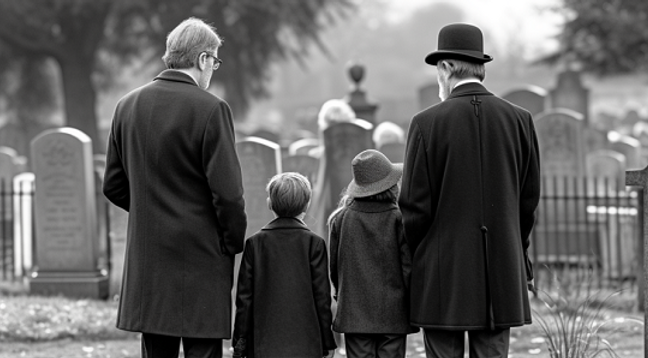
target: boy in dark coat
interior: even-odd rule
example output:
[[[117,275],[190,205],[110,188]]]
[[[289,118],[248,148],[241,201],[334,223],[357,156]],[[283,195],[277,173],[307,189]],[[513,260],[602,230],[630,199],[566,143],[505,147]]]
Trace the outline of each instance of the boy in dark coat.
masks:
[[[397,206],[398,184],[402,174],[402,164],[393,164],[380,151],[366,150],[357,155],[352,162],[354,178],[348,186],[342,207],[332,214],[329,221],[330,229],[331,280],[334,286],[338,306],[333,328],[337,332],[344,333],[348,358],[361,357],[385,357],[390,358],[405,357],[407,334],[414,332],[409,323],[408,298],[408,286],[411,264],[409,248],[404,236],[400,211]]]
[[[239,272],[233,345],[235,357],[248,357],[263,358],[280,357],[285,358],[332,357],[336,346],[331,329],[332,315],[327,253],[324,240],[308,229],[302,220],[311,198],[311,185],[305,177],[297,173],[281,173],[272,178],[267,186],[269,209],[274,213],[276,218],[247,240]]]

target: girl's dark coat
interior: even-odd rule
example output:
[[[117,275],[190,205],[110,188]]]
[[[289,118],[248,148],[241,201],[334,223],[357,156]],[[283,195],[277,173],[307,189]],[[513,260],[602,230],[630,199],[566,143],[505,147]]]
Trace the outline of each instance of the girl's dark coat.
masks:
[[[246,241],[238,279],[234,339],[246,338],[248,357],[263,358],[275,357],[290,358],[322,357],[330,350],[336,349],[336,345],[331,328],[332,318],[330,284],[328,273],[328,259],[324,240],[308,229],[300,220],[292,218],[279,218],[274,220]]]
[[[126,330],[166,335],[202,338],[229,338],[231,334],[231,295],[234,255],[242,251],[246,225],[240,165],[235,151],[233,123],[229,106],[222,100],[199,88],[189,76],[179,71],[165,70],[152,82],[128,94],[118,102],[108,141],[107,160],[103,190],[109,200],[129,213],[124,271],[117,323],[117,327]]]
[[[480,84],[470,83],[455,88],[448,99],[417,114],[413,119],[409,129],[400,202],[406,236],[413,254],[411,305],[411,323],[421,327],[458,330],[501,328],[530,324],[531,320],[526,281],[534,277],[527,253],[540,191],[540,169],[537,140],[532,118],[529,112],[493,95]]]
[[[408,318],[408,285],[411,268],[411,258],[409,248],[403,234],[401,214],[396,204],[387,202],[364,201],[356,199],[346,208],[336,214],[330,225],[331,279],[336,291],[338,306],[333,328],[339,333],[396,334],[412,333]]]

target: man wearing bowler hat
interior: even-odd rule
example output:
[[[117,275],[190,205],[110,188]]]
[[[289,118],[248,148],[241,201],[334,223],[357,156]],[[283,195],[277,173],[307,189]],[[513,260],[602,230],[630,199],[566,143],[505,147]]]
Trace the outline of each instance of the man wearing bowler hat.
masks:
[[[408,133],[400,200],[406,237],[413,255],[410,323],[424,330],[427,357],[464,357],[464,332],[468,332],[470,357],[508,357],[510,328],[532,323],[527,289],[533,289],[533,270],[528,255],[529,235],[534,223],[540,190],[538,145],[531,113],[492,94],[481,83],[485,77],[485,64],[493,59],[483,52],[483,37],[480,29],[472,25],[459,23],[445,26],[439,31],[438,50],[427,55],[425,62],[437,67],[441,102],[414,115]]]

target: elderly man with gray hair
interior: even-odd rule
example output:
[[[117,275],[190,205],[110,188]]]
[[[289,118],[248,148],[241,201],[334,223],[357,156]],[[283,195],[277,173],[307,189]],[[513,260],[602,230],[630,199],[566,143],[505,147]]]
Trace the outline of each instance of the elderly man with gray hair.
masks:
[[[214,72],[222,63],[217,54],[222,42],[214,28],[194,17],[181,22],[168,36],[166,53],[163,58],[167,68],[150,83],[132,91],[120,100],[114,114],[107,147],[107,161],[103,189],[105,195],[112,203],[129,212],[127,245],[117,324],[118,329],[142,333],[142,358],[178,357],[181,341],[185,357],[222,357],[222,339],[231,338],[231,295],[235,254],[242,252],[246,224],[240,163],[236,153],[232,115],[226,102],[206,91]]]
[[[510,328],[532,323],[527,288],[533,284],[533,269],[528,255],[529,241],[540,193],[540,166],[538,144],[532,117],[529,112],[494,95],[482,85],[485,75],[485,65],[493,59],[483,52],[483,40],[480,28],[467,24],[449,24],[439,31],[438,50],[426,56],[426,63],[437,67],[441,102],[415,115],[411,122],[408,134],[400,199],[405,235],[413,255],[410,323],[424,330],[427,357],[464,357],[464,334],[468,331],[470,358],[508,358]]]

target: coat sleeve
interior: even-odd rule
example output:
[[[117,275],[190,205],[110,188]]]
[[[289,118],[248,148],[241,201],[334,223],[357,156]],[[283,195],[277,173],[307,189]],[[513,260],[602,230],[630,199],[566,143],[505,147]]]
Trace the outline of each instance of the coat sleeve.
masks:
[[[104,174],[103,185],[102,189],[105,197],[112,203],[126,211],[129,211],[130,197],[130,189],[128,176],[125,170],[119,146],[117,142],[116,131],[116,127],[115,118],[113,120],[107,144],[106,161],[106,166]]]
[[[203,147],[203,166],[212,194],[212,200],[218,222],[222,247],[227,254],[234,255],[242,251],[247,223],[243,193],[242,177],[240,163],[236,153],[233,123],[231,112],[227,103],[220,101],[211,114],[204,132]]]
[[[254,279],[254,257],[252,240],[248,240],[245,245],[245,249],[241,259],[237,288],[236,299],[236,310],[234,328],[233,339],[238,340],[242,338],[249,342],[253,339],[252,335],[253,331],[253,297],[254,289],[253,285]]]
[[[538,143],[536,134],[532,119],[529,119],[529,133],[527,163],[528,163],[526,172],[521,181],[520,206],[520,220],[521,236],[526,265],[527,281],[534,278],[532,264],[528,256],[528,248],[530,245],[530,234],[535,222],[535,213],[539,202],[541,186],[540,163]]]
[[[412,262],[410,249],[408,244],[405,238],[403,230],[402,220],[397,220],[396,225],[397,225],[396,230],[399,249],[400,253],[400,257],[402,273],[405,286],[409,291],[410,283],[410,277],[412,266]]]
[[[337,300],[338,281],[338,262],[339,236],[337,228],[336,229],[337,223],[336,225],[337,218],[335,218],[330,221],[329,234],[330,269],[330,276],[334,291],[333,294],[335,299]]]
[[[409,130],[404,161],[401,193],[399,199],[399,204],[402,213],[405,236],[413,255],[431,225],[433,219],[432,208],[432,196],[430,192],[430,179],[428,169],[427,156],[423,137],[415,117]]]
[[[313,292],[315,302],[319,318],[320,331],[322,336],[322,346],[325,353],[337,347],[331,330],[332,320],[330,286],[328,271],[328,262],[325,242],[322,238],[317,237],[312,248],[310,263],[311,267],[311,273]]]

